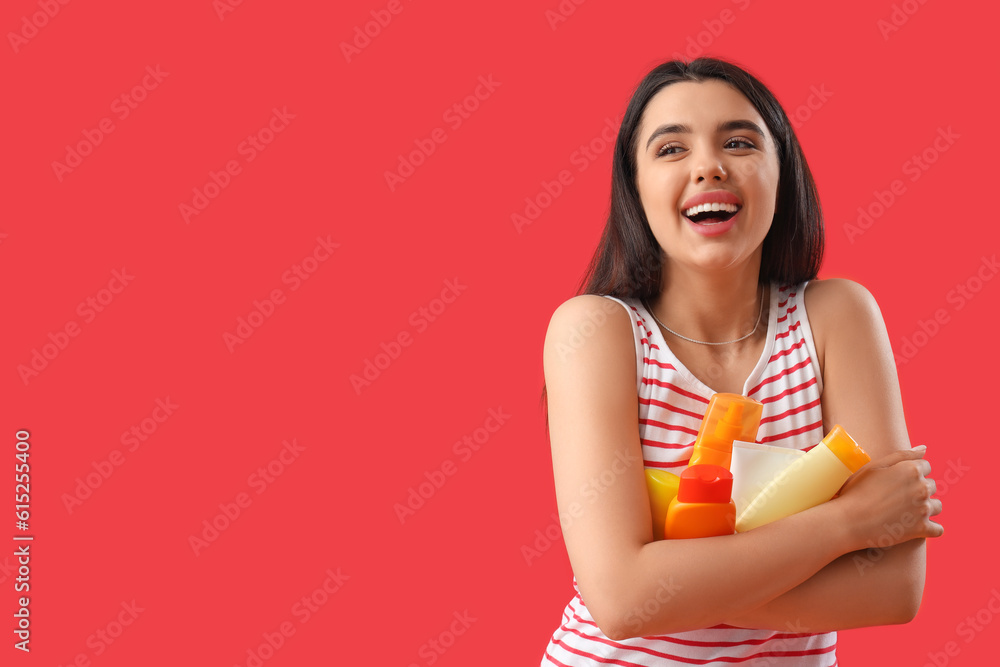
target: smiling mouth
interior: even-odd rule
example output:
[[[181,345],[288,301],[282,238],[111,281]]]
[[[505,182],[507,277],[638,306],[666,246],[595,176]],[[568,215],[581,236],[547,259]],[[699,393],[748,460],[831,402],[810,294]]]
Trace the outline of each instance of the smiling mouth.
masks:
[[[730,210],[721,209],[717,210],[700,210],[689,215],[685,212],[684,216],[693,223],[706,225],[717,224],[727,221],[737,214],[742,207],[736,206],[727,206]]]

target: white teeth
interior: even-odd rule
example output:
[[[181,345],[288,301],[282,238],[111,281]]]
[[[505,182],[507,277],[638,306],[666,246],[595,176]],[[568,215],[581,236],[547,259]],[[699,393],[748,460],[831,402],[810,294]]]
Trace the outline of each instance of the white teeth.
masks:
[[[730,213],[734,213],[738,211],[740,207],[737,205],[725,203],[714,202],[714,203],[703,204],[689,208],[684,211],[685,216],[690,217],[702,212],[711,211],[725,211]]]

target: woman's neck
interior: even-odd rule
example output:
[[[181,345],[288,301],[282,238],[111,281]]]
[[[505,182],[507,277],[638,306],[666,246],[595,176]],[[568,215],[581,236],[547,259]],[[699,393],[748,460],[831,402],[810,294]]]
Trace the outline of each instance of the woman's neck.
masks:
[[[747,335],[755,327],[766,295],[758,283],[759,263],[726,271],[698,272],[669,266],[669,258],[664,264],[661,293],[659,298],[648,304],[657,317],[664,325],[677,334],[703,342],[717,342],[732,341]]]

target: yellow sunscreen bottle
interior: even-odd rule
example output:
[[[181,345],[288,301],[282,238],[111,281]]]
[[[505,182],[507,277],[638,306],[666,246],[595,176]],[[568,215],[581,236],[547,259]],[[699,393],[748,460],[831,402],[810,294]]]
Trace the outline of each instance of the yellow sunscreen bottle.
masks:
[[[651,468],[645,468],[645,472],[651,507],[654,539],[659,540],[665,539],[664,530],[668,507],[678,493],[680,478],[675,474],[663,470]]]
[[[831,499],[851,475],[870,461],[870,457],[846,432],[840,425],[836,425],[821,442],[781,471],[770,483],[766,485],[737,518],[736,532],[743,532],[823,503]]]

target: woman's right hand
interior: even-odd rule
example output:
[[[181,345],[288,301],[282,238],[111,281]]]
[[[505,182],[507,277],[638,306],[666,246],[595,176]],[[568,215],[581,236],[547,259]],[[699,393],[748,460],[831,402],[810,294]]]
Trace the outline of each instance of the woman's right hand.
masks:
[[[916,538],[938,537],[944,533],[944,527],[931,519],[942,512],[942,501],[932,497],[936,490],[936,483],[929,475],[932,466],[923,458],[927,447],[918,447],[907,450],[899,450],[867,464],[851,477],[840,490],[838,501],[847,513],[847,519],[854,550],[875,547],[884,548]]]

